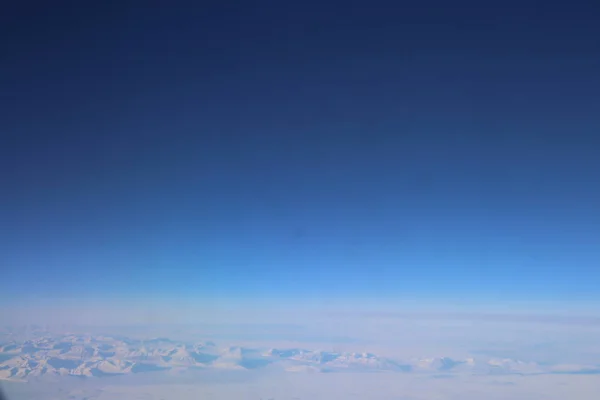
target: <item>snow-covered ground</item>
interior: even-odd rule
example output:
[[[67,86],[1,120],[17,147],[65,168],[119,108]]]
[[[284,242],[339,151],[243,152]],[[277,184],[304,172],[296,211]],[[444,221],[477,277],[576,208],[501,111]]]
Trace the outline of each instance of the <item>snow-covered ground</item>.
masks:
[[[234,370],[251,370],[266,369],[293,372],[389,372],[438,375],[443,374],[494,375],[511,374],[526,375],[549,374],[589,374],[600,373],[600,365],[551,365],[517,360],[476,357],[457,359],[444,356],[401,360],[365,352],[333,352],[316,349],[292,348],[255,348],[235,346],[221,346],[209,341],[182,342],[165,338],[154,338],[142,340],[118,336],[114,337],[104,335],[70,334],[54,335],[43,331],[34,339],[20,341],[5,337],[0,345],[0,379],[22,381],[45,376],[73,376],[100,377],[156,371],[195,369]]]

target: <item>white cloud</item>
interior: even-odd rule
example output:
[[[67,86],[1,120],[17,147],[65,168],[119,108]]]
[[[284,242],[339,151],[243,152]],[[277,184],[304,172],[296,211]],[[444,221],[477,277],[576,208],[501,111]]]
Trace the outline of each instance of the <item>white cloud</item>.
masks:
[[[188,377],[171,376],[164,379],[147,378],[128,381],[123,380],[106,383],[99,381],[81,383],[72,381],[70,387],[62,386],[62,394],[77,400],[87,397],[99,400],[118,400],[141,398],[148,400],[169,399],[188,400],[202,398],[208,398],[216,400],[261,399],[288,400],[329,400],[337,398],[387,400],[478,400],[482,399],[501,400],[562,400],[566,399],[585,400],[597,400],[600,376],[548,375],[525,377],[492,377],[472,376],[447,379],[435,379],[417,376],[393,374],[351,374],[270,373],[266,374],[231,375],[220,380],[211,375],[201,379],[197,373],[194,377],[195,382]],[[27,392],[41,393],[41,387],[18,387],[13,384],[5,387],[9,398],[27,399]],[[50,395],[58,394],[59,387],[50,385],[46,389]]]
[[[413,302],[398,306],[352,302],[242,302],[237,300],[205,301],[190,299],[175,300],[131,298],[104,299],[39,299],[28,304],[5,306],[0,309],[2,323],[27,323],[50,324],[55,327],[65,324],[88,325],[91,332],[100,332],[110,325],[129,325],[120,328],[124,334],[144,332],[145,335],[172,336],[177,339],[213,338],[222,342],[253,346],[316,348],[332,351],[370,352],[392,358],[431,357],[445,356],[454,358],[481,357],[518,360],[528,363],[552,364],[555,372],[570,373],[584,368],[593,369],[600,366],[600,318],[585,308],[571,309],[563,308],[550,312],[549,307],[509,308],[420,305]],[[237,378],[230,382],[230,375],[220,375],[221,383],[214,375],[203,382],[170,374],[159,383],[138,378],[133,381],[94,383],[84,387],[79,384],[67,389],[83,391],[74,398],[115,399],[146,395],[148,399],[193,398],[236,399],[321,399],[344,398],[449,400],[502,399],[571,399],[578,400],[595,399],[600,389],[600,375],[485,376],[447,376],[428,377],[397,374],[326,374],[292,373],[276,375],[271,371]],[[11,386],[6,389],[26,392],[8,398],[27,399],[26,391],[36,389]]]

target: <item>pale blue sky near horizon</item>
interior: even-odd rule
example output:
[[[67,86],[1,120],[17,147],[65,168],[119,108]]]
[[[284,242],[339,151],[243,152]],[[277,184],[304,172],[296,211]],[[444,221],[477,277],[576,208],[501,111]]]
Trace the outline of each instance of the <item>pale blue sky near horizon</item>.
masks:
[[[189,10],[119,9],[98,5],[93,17],[79,9],[67,17],[59,9],[40,13],[33,35],[14,25],[14,54],[0,78],[8,100],[1,100],[4,144],[0,146],[1,189],[0,202],[0,285],[3,307],[32,298],[188,298],[200,302],[261,300],[300,303],[305,299],[363,299],[390,305],[404,299],[498,306],[507,303],[600,304],[600,123],[598,106],[600,55],[595,41],[600,32],[588,11],[549,6],[544,17],[531,20],[538,6],[496,6],[494,25],[469,24],[474,20],[487,21],[488,12],[472,3],[463,7],[439,3],[434,7],[371,9],[355,14],[339,4],[317,8],[308,3],[296,11],[271,7],[265,15],[248,5],[236,10],[192,6]],[[551,22],[558,17],[570,19],[564,27]]]

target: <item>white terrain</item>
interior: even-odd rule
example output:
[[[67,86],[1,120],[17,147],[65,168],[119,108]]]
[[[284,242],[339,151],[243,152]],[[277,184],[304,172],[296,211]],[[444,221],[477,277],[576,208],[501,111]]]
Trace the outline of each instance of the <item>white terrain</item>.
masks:
[[[86,334],[51,334],[43,331],[37,333],[34,338],[20,341],[6,334],[0,344],[0,380],[22,381],[55,376],[102,377],[160,371],[195,369],[212,370],[251,370],[264,369],[294,372],[317,372],[322,373],[345,372],[393,372],[405,374],[428,374],[441,377],[452,375],[492,375],[593,374],[600,373],[600,367],[595,365],[550,365],[516,360],[475,357],[456,359],[442,356],[433,358],[393,359],[371,353],[323,351],[319,349],[285,348],[253,348],[234,346],[220,346],[210,341],[183,342],[162,338],[142,340],[119,336],[105,336]]]

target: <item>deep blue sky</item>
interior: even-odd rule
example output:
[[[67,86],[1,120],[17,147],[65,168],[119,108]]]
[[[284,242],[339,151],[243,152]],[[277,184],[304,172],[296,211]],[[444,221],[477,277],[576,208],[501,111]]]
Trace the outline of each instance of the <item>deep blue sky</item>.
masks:
[[[168,8],[141,6],[152,2],[100,2],[93,7],[49,4],[4,10],[1,17],[0,126],[0,239],[1,287],[6,295],[39,293],[231,296],[408,296],[502,300],[510,298],[600,300],[600,97],[600,12],[590,4],[533,2],[437,2],[237,2],[219,6],[201,2]]]

